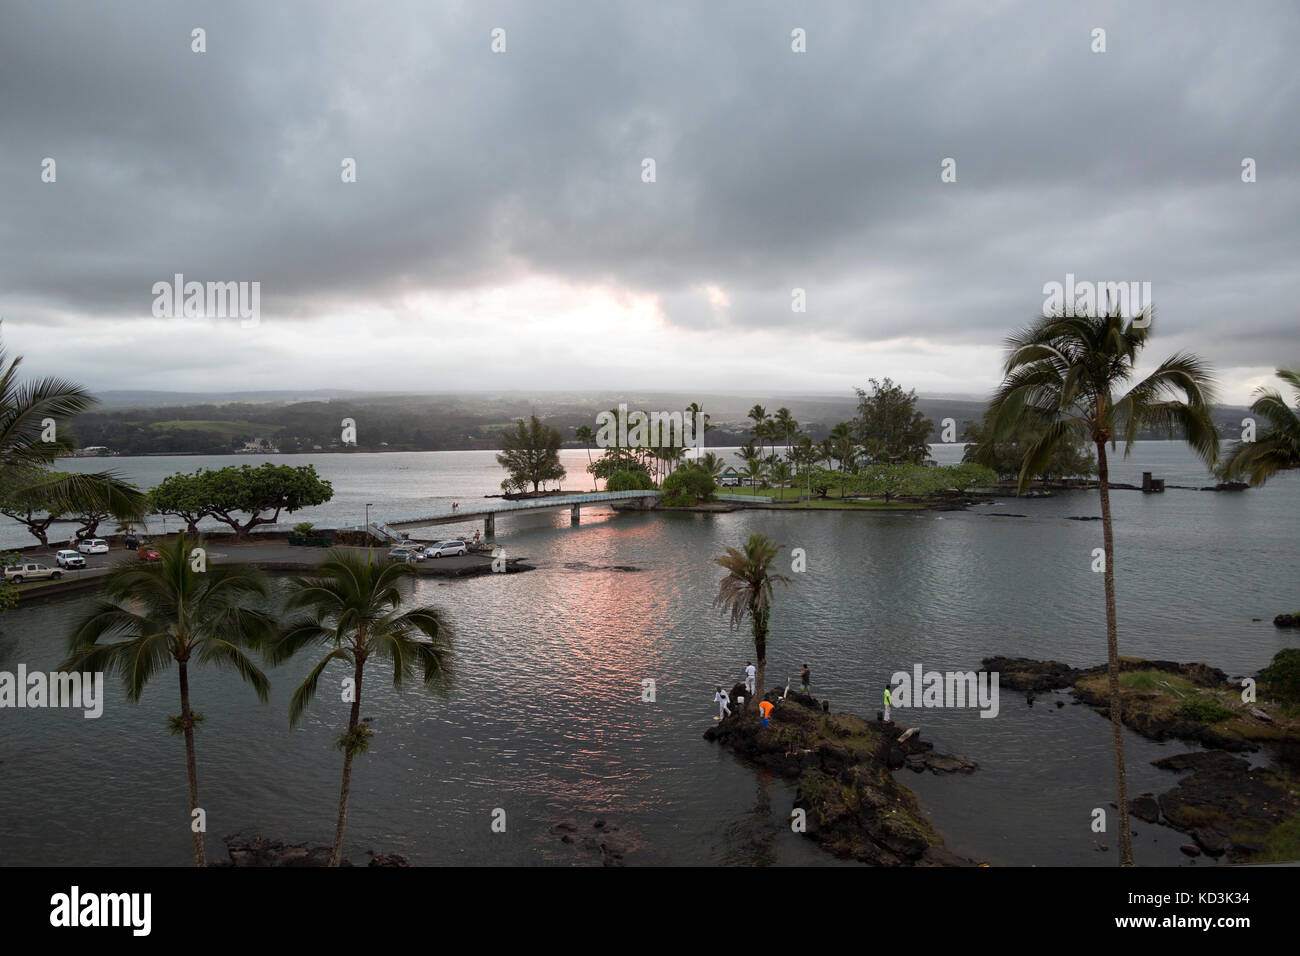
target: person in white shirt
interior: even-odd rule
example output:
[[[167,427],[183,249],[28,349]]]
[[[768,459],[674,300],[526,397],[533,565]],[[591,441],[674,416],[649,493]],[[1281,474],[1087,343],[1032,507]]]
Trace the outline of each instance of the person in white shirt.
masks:
[[[756,668],[752,661],[747,663],[745,670],[745,689],[750,694],[756,693]]]
[[[717,686],[714,701],[718,703],[719,707],[719,715],[717,719],[722,720],[724,717],[732,715],[729,707],[730,701],[729,694],[723,690],[721,686]]]

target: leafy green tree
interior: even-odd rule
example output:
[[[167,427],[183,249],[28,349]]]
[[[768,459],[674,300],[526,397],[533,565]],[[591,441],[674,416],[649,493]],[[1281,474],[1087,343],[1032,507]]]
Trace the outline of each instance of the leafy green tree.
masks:
[[[213,503],[210,496],[210,486],[202,469],[192,474],[176,473],[165,478],[150,491],[150,502],[154,513],[174,515],[185,521],[187,534],[196,534],[198,522],[213,513]]]
[[[122,565],[111,571],[103,584],[107,600],[98,601],[74,628],[69,641],[69,656],[59,667],[60,671],[116,672],[122,678],[128,700],[137,703],[150,680],[174,663],[178,667],[181,714],[168,719],[171,733],[184,735],[191,818],[199,808],[194,729],[205,718],[192,709],[188,669],[195,663],[233,669],[263,703],[268,699],[269,681],[244,651],[261,646],[275,633],[275,621],[267,612],[248,606],[267,597],[264,577],[252,567],[224,564],[195,570],[192,553],[203,541],[182,535],[160,550],[160,562]],[[203,832],[192,832],[195,866],[206,866]]]
[[[443,689],[447,683],[452,629],[441,611],[430,604],[402,611],[405,595],[402,586],[414,572],[410,565],[378,562],[356,550],[335,549],[311,576],[292,579],[286,603],[291,612],[304,612],[289,623],[271,648],[270,659],[279,665],[307,647],[329,648],[291,697],[289,723],[295,726],[316,696],[320,679],[330,662],[339,661],[351,669],[352,693],[347,729],[335,744],[345,755],[336,830],[329,865],[340,866],[353,758],[369,748],[370,730],[359,717],[365,665],[372,658],[392,665],[393,685],[398,689],[419,670],[426,688]]]
[[[1261,486],[1278,471],[1300,468],[1300,369],[1278,369],[1276,375],[1295,392],[1296,405],[1292,408],[1280,392],[1260,387],[1256,392],[1257,397],[1251,407],[1252,414],[1267,420],[1268,426],[1256,436],[1253,442],[1237,441],[1231,448],[1219,472],[1223,480],[1237,480],[1246,476],[1252,486]]]
[[[291,514],[303,508],[323,504],[333,497],[331,482],[319,478],[313,465],[293,466],[265,463],[259,466],[227,466],[220,469],[200,472],[199,483],[210,505],[210,514],[233,529],[239,537],[247,537],[257,525],[276,523],[282,512]],[[241,523],[238,514],[248,515]]]
[[[513,430],[508,429],[502,433],[502,450],[497,456],[498,462],[516,483],[524,485],[531,483],[534,495],[542,482],[562,480],[567,473],[558,460],[561,437],[559,431],[543,424],[534,414],[527,423],[520,419]]]
[[[673,506],[690,506],[702,501],[707,501],[712,499],[717,489],[716,483],[711,475],[699,468],[687,467],[674,472],[667,477],[663,483],[666,504]]]
[[[612,492],[638,490],[655,490],[655,482],[648,472],[642,469],[627,469],[615,472],[606,480],[606,490]]]
[[[1119,861],[1122,866],[1134,865],[1123,746],[1114,568],[1116,563],[1110,502],[1107,445],[1113,450],[1122,435],[1127,456],[1137,433],[1147,425],[1165,429],[1172,437],[1175,430],[1210,467],[1218,457],[1219,436],[1211,418],[1214,386],[1207,365],[1196,356],[1180,352],[1162,362],[1151,374],[1132,385],[1138,355],[1149,338],[1153,322],[1150,310],[1142,313],[1143,321],[1124,320],[1116,308],[1107,316],[1045,316],[1009,337],[1004,377],[991,402],[994,441],[1032,432],[1041,436],[1025,450],[1018,486],[1022,493],[1035,475],[1041,474],[1060,442],[1084,438],[1096,448],[1105,563],[1104,582],[1107,629],[1109,704],[1118,795]]]
[[[20,496],[21,504],[6,499],[0,489],[0,513],[23,525],[42,546],[49,546],[48,536],[50,525],[64,517],[59,510],[60,503],[56,494],[42,493],[29,489],[27,493]]]
[[[756,458],[745,461],[741,473],[742,478],[749,481],[751,489],[762,485],[767,479],[767,467],[761,459]]]
[[[1002,480],[1018,477],[1024,461],[1026,449],[1034,445],[1042,436],[1042,430],[1030,428],[1001,440],[993,440],[991,414],[987,408],[980,423],[967,421],[963,438],[968,444],[963,454],[963,461],[990,467]],[[1097,465],[1088,440],[1077,434],[1066,438],[1056,445],[1042,472],[1032,477],[1039,480],[1063,479],[1069,477],[1090,477],[1096,475]]]
[[[790,584],[789,578],[772,571],[772,566],[781,548],[762,534],[753,533],[741,549],[728,547],[725,554],[713,560],[728,572],[713,603],[729,613],[731,627],[736,627],[747,615],[750,619],[757,666],[755,702],[763,700],[765,682],[766,652],[774,582]]]
[[[914,390],[907,392],[887,378],[880,382],[873,378],[869,380],[873,392],[869,394],[860,388],[856,390],[858,398],[858,439],[871,461],[878,463],[900,463],[923,464],[929,457],[927,439],[933,428],[932,423],[916,409],[917,396]]]

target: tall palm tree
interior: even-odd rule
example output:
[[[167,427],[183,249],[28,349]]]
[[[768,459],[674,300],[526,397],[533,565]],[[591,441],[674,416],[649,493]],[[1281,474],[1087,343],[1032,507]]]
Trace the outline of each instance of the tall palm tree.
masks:
[[[770,570],[771,566],[781,548],[762,534],[752,532],[742,549],[728,547],[725,554],[714,559],[716,563],[728,571],[713,602],[715,607],[721,607],[730,613],[730,626],[736,627],[747,614],[750,618],[757,666],[755,703],[763,699],[765,681],[766,651],[774,582],[789,584],[791,580]]]
[[[270,650],[271,662],[280,664],[308,646],[329,648],[291,697],[289,723],[295,727],[315,697],[321,675],[331,662],[340,661],[352,668],[352,698],[347,729],[335,744],[345,754],[336,829],[329,865],[340,866],[349,795],[353,757],[368,749],[370,730],[359,718],[365,664],[372,658],[392,664],[394,688],[398,688],[420,668],[425,687],[444,688],[449,667],[451,628],[441,611],[428,604],[403,611],[404,594],[401,586],[415,571],[409,565],[374,561],[372,554],[349,549],[335,549],[311,576],[291,580],[286,605],[292,611],[304,611],[303,616],[289,622]]]
[[[777,460],[772,463],[770,470],[771,479],[776,485],[778,489],[778,499],[784,499],[784,491],[786,484],[790,482],[792,475],[791,464],[785,461]]]
[[[748,479],[752,490],[758,483],[765,480],[767,470],[766,466],[762,460],[756,457],[745,461],[741,474],[744,479]]]
[[[194,727],[205,718],[191,707],[189,669],[194,662],[232,668],[264,704],[269,694],[269,680],[243,651],[264,645],[275,634],[275,622],[268,613],[248,606],[267,595],[264,575],[249,566],[222,564],[195,571],[191,549],[202,546],[202,540],[181,535],[160,551],[158,563],[120,565],[109,573],[103,586],[108,600],[101,600],[76,624],[69,641],[69,657],[58,668],[63,671],[116,672],[122,677],[128,699],[137,703],[150,679],[175,662],[178,668],[181,714],[169,719],[171,731],[184,736],[191,817],[199,807]],[[191,825],[195,866],[206,866],[204,834]],[[118,634],[123,640],[102,641]]]
[[[582,442],[586,448],[588,453],[589,463],[588,469],[590,474],[592,464],[591,449],[595,442],[595,434],[592,428],[588,425],[584,425],[578,426],[575,432],[576,439]],[[593,473],[593,492],[597,490],[595,477]]]
[[[71,454],[77,447],[67,423],[97,403],[81,386],[60,378],[43,378],[28,382],[19,381],[18,372],[23,360],[21,356],[11,357],[0,344],[0,498],[20,509],[29,504],[40,510],[51,508],[66,515],[106,509],[119,519],[142,520],[147,511],[147,495],[112,472],[79,473],[55,473],[48,468],[57,458]]]
[[[989,404],[997,437],[1041,428],[1041,437],[1026,448],[1018,485],[1022,493],[1062,442],[1076,437],[1090,441],[1096,446],[1105,560],[1104,570],[1110,714],[1118,794],[1120,865],[1133,865],[1133,857],[1123,748],[1114,571],[1116,565],[1109,493],[1107,446],[1114,450],[1122,432],[1126,457],[1139,430],[1147,426],[1163,427],[1173,434],[1175,429],[1209,466],[1218,456],[1219,439],[1210,414],[1215,389],[1208,367],[1196,356],[1180,352],[1167,359],[1149,375],[1130,386],[1137,357],[1151,333],[1151,312],[1143,312],[1143,322],[1125,321],[1114,307],[1107,316],[1045,316],[1009,337],[1003,382]]]
[[[693,434],[702,455],[707,433],[713,427],[709,422],[709,417],[698,402],[692,402],[685,408],[685,414],[689,416],[695,416],[694,420],[700,424],[699,434]]]
[[[777,410],[773,419],[774,430],[776,434],[785,439],[788,456],[790,451],[794,434],[798,428],[798,422],[794,419],[790,410],[786,406]]]
[[[766,425],[769,420],[769,416],[763,405],[755,404],[749,411],[747,416],[753,423],[753,427],[755,439],[758,443],[760,454],[762,451],[763,443],[766,437]]]
[[[1262,387],[1256,390],[1257,398],[1251,406],[1252,414],[1267,419],[1269,425],[1251,442],[1241,441],[1235,442],[1219,471],[1224,480],[1235,480],[1247,475],[1250,485],[1261,486],[1278,471],[1300,468],[1300,369],[1278,369],[1276,375],[1295,392],[1296,406],[1291,407],[1280,392]]]

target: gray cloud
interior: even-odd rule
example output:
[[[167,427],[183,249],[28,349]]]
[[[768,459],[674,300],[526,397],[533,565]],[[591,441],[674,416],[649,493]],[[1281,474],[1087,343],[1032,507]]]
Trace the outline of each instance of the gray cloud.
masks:
[[[916,337],[934,351],[993,345],[1042,305],[1042,283],[1065,278],[1151,281],[1160,315],[1155,351],[1191,347],[1216,363],[1239,392],[1246,374],[1300,359],[1295,337],[1300,194],[1300,76],[1290,63],[1300,37],[1300,12],[1291,4],[1139,6],[1120,4],[885,5],[668,2],[652,3],[226,3],[9,3],[0,35],[0,313],[15,330],[57,330],[59,344],[41,359],[88,371],[97,387],[120,387],[160,364],[215,389],[258,367],[233,340],[197,356],[174,355],[175,343],[137,341],[153,283],[182,271],[188,278],[261,280],[264,312],[302,327],[301,382],[309,385],[317,317],[412,293],[493,288],[532,274],[661,297],[668,331],[705,333],[719,349],[741,348],[756,331],[822,340],[829,361],[840,346]],[[501,367],[488,346],[468,360],[520,385],[584,384],[562,357]],[[863,370],[954,392],[987,390],[992,365],[933,381],[934,368],[919,365]],[[97,368],[88,345],[108,322],[122,351],[145,359]],[[47,155],[58,161],[58,184],[41,184],[38,164]],[[1259,182],[1243,185],[1238,164],[1247,155],[1259,162]],[[790,313],[793,287],[808,289],[809,313]],[[342,158],[358,160],[358,183],[339,182]],[[506,29],[508,53],[490,53],[489,30]],[[208,53],[190,52],[190,29],[206,28]],[[791,28],[807,30],[808,53],[790,53]],[[939,162],[956,158],[958,182],[940,184]],[[1107,29],[1108,53],[1089,51],[1092,28]],[[700,289],[720,287],[731,303],[719,311]],[[659,181],[641,183],[640,161],[655,158]],[[730,363],[722,389],[748,384]],[[699,381],[706,366],[680,373]]]

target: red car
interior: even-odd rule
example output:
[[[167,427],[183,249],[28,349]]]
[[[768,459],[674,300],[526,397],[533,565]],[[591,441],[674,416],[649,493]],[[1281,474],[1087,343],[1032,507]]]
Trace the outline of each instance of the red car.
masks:
[[[144,545],[138,549],[137,554],[140,559],[147,562],[160,561],[160,554],[156,549],[148,545]]]

